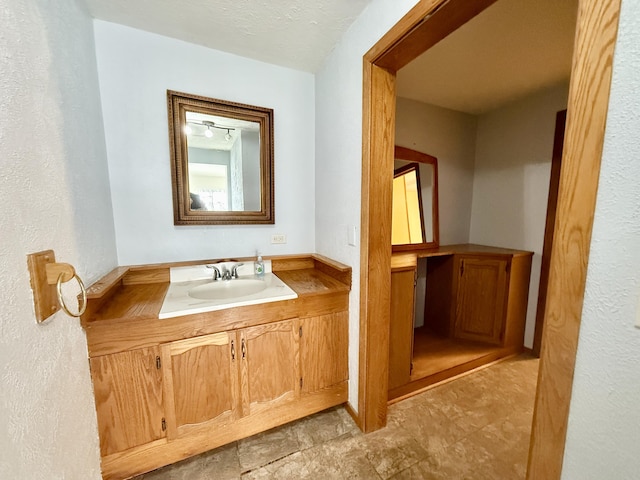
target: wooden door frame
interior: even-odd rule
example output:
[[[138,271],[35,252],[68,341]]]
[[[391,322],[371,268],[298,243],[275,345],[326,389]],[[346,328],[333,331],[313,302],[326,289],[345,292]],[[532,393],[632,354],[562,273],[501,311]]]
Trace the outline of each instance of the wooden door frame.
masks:
[[[551,253],[553,243],[559,186],[566,121],[567,110],[565,109],[556,113],[552,159],[546,217],[544,239],[541,262],[538,295],[536,311],[535,326],[532,352],[534,356],[539,357],[540,355],[542,340],[542,333],[544,329],[544,318],[547,295]]]
[[[553,249],[545,314],[545,323],[528,465],[527,479],[559,479],[561,471],[588,260],[611,80],[612,61],[620,9],[620,0],[579,0],[579,6],[568,103],[568,111]],[[358,424],[366,433],[386,425],[388,361],[388,335],[390,318],[391,204],[395,119],[396,71],[494,2],[494,0],[421,0],[363,56],[363,125],[360,288],[360,328]]]

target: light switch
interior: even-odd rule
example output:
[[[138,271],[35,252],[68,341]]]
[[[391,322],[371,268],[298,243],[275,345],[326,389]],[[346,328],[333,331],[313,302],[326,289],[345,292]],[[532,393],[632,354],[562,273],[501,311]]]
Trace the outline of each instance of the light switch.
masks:
[[[353,246],[357,246],[357,230],[356,226],[349,226],[347,227],[348,231],[348,245]]]

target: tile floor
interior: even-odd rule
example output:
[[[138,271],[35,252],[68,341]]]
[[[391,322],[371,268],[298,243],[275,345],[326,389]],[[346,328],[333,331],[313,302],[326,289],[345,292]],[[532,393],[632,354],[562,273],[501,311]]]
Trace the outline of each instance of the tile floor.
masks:
[[[537,378],[538,360],[527,356],[519,356],[434,388],[391,406],[388,411],[388,427],[366,435],[362,434],[342,407],[329,410],[137,477],[136,480],[319,479],[426,479],[513,480],[525,478],[532,412]]]

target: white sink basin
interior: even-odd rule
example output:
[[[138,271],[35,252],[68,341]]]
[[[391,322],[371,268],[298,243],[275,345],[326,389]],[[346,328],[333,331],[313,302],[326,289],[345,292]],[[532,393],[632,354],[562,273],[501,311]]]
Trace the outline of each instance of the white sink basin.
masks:
[[[175,267],[171,269],[171,282],[159,313],[160,319],[207,312],[250,305],[293,299],[297,298],[297,294],[271,271],[270,261],[266,260],[265,265],[265,275],[260,277],[254,276],[252,263],[237,267],[239,278],[228,280],[212,280],[212,270],[203,265],[184,267]],[[235,262],[219,263],[220,268],[224,267],[229,271],[233,266]]]
[[[262,291],[267,288],[267,283],[263,280],[250,278],[244,279],[243,278],[228,280],[220,280],[210,283],[196,286],[188,290],[188,296],[197,299],[206,300],[233,299],[252,295]]]

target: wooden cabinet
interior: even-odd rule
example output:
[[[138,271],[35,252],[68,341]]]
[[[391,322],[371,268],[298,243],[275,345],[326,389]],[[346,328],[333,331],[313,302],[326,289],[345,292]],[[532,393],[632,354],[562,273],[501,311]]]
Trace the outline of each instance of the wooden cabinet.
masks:
[[[163,438],[166,434],[162,386],[162,378],[160,350],[157,346],[113,354],[90,359],[90,366],[94,387],[94,392],[98,421],[101,455],[105,456]]]
[[[253,434],[346,401],[348,376],[348,310],[301,318],[295,318],[170,342],[153,347],[105,355],[91,358],[91,366],[100,434],[104,478],[124,478]]]
[[[348,313],[351,273],[349,268],[320,256],[292,256],[272,260],[272,268],[299,296],[294,299],[193,314],[160,320],[159,314],[168,285],[170,266],[136,269],[118,268],[89,288],[87,312],[83,318],[89,353],[100,437],[102,475],[105,480],[129,478],[346,402],[348,393]]]
[[[391,312],[389,338],[389,364],[388,383],[389,399],[397,398],[497,359],[520,352],[523,348],[532,253],[478,245],[453,245],[431,250],[395,252],[391,259]],[[418,265],[418,284],[423,286],[416,292],[414,276]],[[423,324],[419,331],[414,330],[414,323]],[[420,320],[424,300],[424,323]]]
[[[235,332],[222,332],[161,345],[168,437],[172,439],[182,435],[188,435],[195,427],[211,427],[224,424],[239,418],[241,411],[238,376],[239,366],[236,336]]]
[[[300,392],[299,369],[299,338],[298,319],[294,319],[262,325],[241,330],[238,334],[240,348],[241,372],[242,411],[243,416],[254,415],[266,410],[291,402],[297,398]]]
[[[166,416],[169,439],[187,435],[228,424],[242,417],[253,415],[294,400],[299,397],[298,334],[298,319],[293,319],[239,330],[197,337],[162,345],[164,388],[166,403]]]
[[[348,311],[340,312],[306,318],[301,320],[300,331],[301,387],[303,394],[311,394],[330,390],[336,387],[346,386],[348,378]]]
[[[416,266],[410,265],[391,269],[391,310],[389,340],[389,390],[409,382],[410,378],[413,344],[414,315],[415,297]]]
[[[532,256],[531,252],[498,253],[501,249],[489,247],[477,247],[492,250],[488,252],[466,252],[428,258],[425,315],[425,325],[438,335],[449,338],[474,341],[504,347],[521,349],[523,344]]]
[[[457,285],[454,289],[456,292],[454,326],[454,338],[472,340],[499,345],[503,342],[505,318],[505,303],[508,291],[508,268],[511,260],[505,256],[501,257],[477,257],[465,255],[457,258]]]

